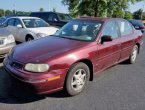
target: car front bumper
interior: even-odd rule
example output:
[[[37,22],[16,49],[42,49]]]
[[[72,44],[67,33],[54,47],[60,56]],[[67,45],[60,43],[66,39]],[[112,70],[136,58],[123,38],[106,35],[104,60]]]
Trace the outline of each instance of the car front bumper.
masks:
[[[10,50],[11,49],[15,46],[17,45],[15,43],[11,43],[6,45],[0,46],[0,58],[4,58],[6,55]]]
[[[16,68],[11,66],[9,63],[9,59],[7,58],[5,58],[3,63],[4,65],[4,67],[6,71],[7,72],[12,76],[20,81],[25,84],[29,85],[29,86],[31,89],[33,93],[40,94],[45,94],[55,92],[63,89],[64,84],[65,80],[65,76],[67,72],[67,69],[64,69],[52,71],[49,72],[44,74],[43,73],[37,74],[39,73],[29,73],[23,70],[16,69]]]

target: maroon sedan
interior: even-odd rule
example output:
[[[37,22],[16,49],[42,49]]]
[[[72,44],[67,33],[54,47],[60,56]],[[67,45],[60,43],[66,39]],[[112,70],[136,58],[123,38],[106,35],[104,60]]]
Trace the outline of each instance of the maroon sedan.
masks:
[[[76,95],[83,91],[86,86],[88,81],[93,79],[95,75],[109,67],[122,61],[127,60],[131,63],[135,63],[137,55],[139,53],[143,43],[142,37],[143,37],[141,32],[134,29],[134,27],[127,21],[123,19],[103,18],[82,18],[73,20],[60,29],[56,34],[51,36],[20,45],[12,49],[8,56],[4,61],[4,66],[7,71],[13,76],[21,81],[26,83],[32,86],[37,94],[43,94],[61,90],[64,88],[69,95]]]

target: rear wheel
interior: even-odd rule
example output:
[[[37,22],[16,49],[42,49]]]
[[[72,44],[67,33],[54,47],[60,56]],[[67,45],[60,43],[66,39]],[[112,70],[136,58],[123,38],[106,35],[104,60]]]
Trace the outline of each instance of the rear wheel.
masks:
[[[65,83],[67,93],[72,96],[76,95],[82,92],[84,89],[89,80],[90,74],[90,73],[89,69],[87,65],[83,63],[77,63],[74,65],[73,66],[68,73],[66,80],[66,85]]]
[[[132,50],[129,60],[129,63],[133,64],[134,63],[135,63],[138,53],[138,49],[139,49],[137,45],[135,45]]]

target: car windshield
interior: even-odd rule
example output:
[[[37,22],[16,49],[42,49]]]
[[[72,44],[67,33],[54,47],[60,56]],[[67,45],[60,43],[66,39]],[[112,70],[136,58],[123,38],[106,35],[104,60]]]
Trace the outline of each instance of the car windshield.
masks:
[[[58,16],[61,21],[69,21],[73,19],[67,14],[60,14],[59,12]]]
[[[58,31],[54,34],[58,37],[61,37],[69,39],[77,40],[86,41],[91,41],[95,40],[98,34],[98,32],[99,32],[103,22],[99,21],[87,20],[74,20],[68,23],[64,26]]]
[[[49,27],[49,24],[44,21],[45,20],[39,19],[23,19],[23,21],[26,27],[29,28],[34,28],[45,27]]]

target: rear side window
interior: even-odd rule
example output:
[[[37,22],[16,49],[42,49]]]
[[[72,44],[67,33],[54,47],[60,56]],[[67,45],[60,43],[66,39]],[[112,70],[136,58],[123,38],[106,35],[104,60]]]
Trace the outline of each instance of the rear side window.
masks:
[[[8,26],[14,26],[14,23],[15,19],[9,19],[7,23]]]
[[[123,36],[128,35],[133,33],[133,29],[131,25],[128,21],[122,20],[118,21],[118,23],[120,28],[121,36]]]
[[[106,35],[110,36],[114,39],[119,37],[118,32],[118,27],[115,21],[109,21],[104,27],[102,34],[102,36]]]

